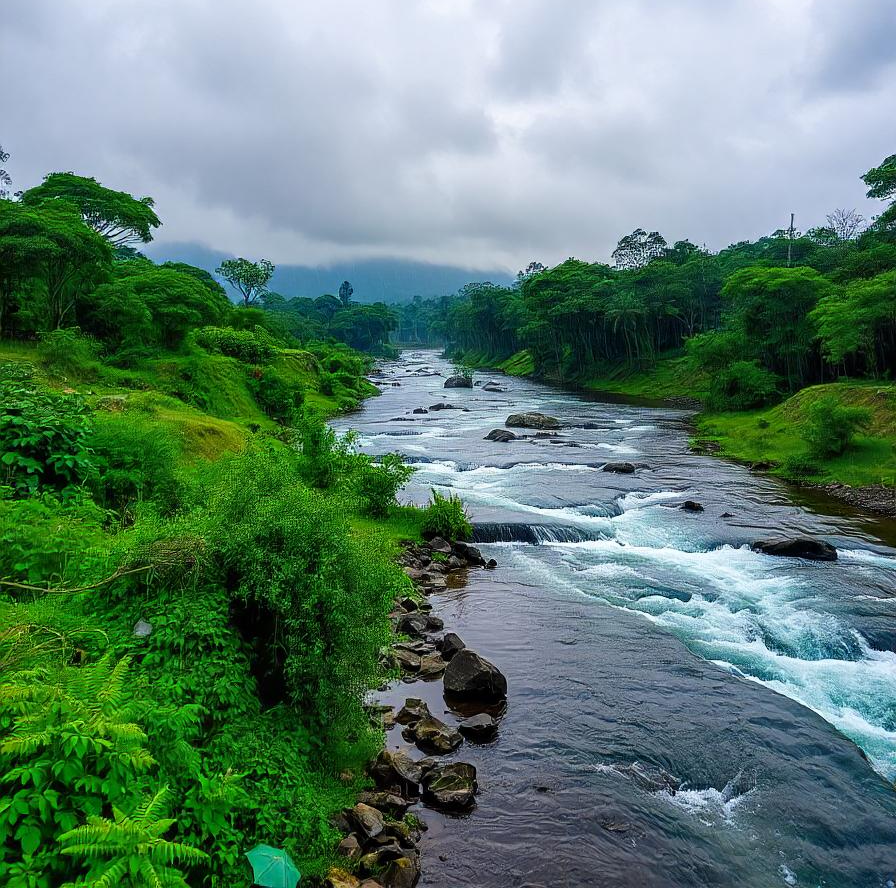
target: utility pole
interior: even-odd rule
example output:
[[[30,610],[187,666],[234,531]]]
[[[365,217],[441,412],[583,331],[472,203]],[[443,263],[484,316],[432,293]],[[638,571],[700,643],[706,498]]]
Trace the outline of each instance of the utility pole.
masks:
[[[791,213],[790,225],[788,231],[788,251],[787,264],[788,268],[791,267],[792,255],[792,245],[794,237],[794,222],[795,214]]]

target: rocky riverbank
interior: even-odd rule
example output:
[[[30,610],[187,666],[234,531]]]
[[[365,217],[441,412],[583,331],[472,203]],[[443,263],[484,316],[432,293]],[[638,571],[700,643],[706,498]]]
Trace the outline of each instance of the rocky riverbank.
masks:
[[[400,674],[402,683],[442,680],[444,701],[457,724],[449,724],[435,716],[424,701],[410,695],[399,709],[373,704],[370,711],[388,733],[400,728],[407,750],[383,749],[367,769],[374,788],[362,794],[353,808],[344,810],[337,825],[344,836],[336,851],[346,864],[331,870],[324,884],[329,888],[413,888],[421,874],[420,840],[427,824],[416,813],[420,806],[459,815],[473,810],[478,789],[476,768],[460,759],[443,760],[467,743],[486,743],[495,740],[506,702],[507,682],[496,666],[466,646],[457,633],[446,631],[442,620],[434,615],[428,597],[465,581],[467,570],[496,568],[495,560],[486,561],[474,545],[435,538],[424,544],[407,544],[399,561],[414,586],[414,594],[397,599],[392,616],[396,640],[383,654],[383,666]],[[425,755],[415,758],[414,748]]]

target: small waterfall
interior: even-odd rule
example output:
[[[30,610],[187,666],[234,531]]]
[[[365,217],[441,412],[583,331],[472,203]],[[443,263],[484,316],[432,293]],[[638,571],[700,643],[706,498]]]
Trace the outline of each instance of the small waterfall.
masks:
[[[484,522],[473,524],[473,541],[480,543],[524,543],[532,545],[539,545],[547,543],[570,543],[590,541],[602,539],[603,535],[596,531],[591,531],[570,525]]]

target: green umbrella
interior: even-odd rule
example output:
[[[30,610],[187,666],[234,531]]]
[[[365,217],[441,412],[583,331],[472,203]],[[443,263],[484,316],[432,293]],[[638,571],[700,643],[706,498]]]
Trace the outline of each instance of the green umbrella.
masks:
[[[295,888],[300,878],[299,871],[286,851],[264,844],[260,844],[245,854],[253,869],[254,883],[263,888]]]

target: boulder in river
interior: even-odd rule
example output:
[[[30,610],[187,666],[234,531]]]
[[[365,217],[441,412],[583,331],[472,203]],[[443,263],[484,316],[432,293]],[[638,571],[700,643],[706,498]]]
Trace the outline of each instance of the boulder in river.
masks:
[[[408,698],[395,716],[395,720],[400,724],[407,725],[411,725],[429,716],[430,712],[427,704],[422,700],[418,698]]]
[[[497,428],[491,431],[485,436],[484,440],[490,440],[502,443],[508,443],[517,439],[518,436],[509,430]]]
[[[473,382],[471,377],[460,375],[455,375],[450,377],[445,381],[444,386],[446,388],[472,388]]]
[[[426,414],[429,412],[427,408],[419,407],[420,408],[415,408],[412,412],[415,414]]]
[[[369,773],[375,782],[377,786],[390,790],[395,789],[402,796],[416,795],[424,770],[422,763],[416,762],[406,753],[402,751],[390,751],[383,748],[369,769]]]
[[[824,541],[806,537],[797,537],[795,538],[780,538],[756,541],[750,546],[754,550],[767,555],[785,557],[792,557],[822,561],[836,561],[838,557],[836,547]]]
[[[445,402],[440,402],[430,406],[428,411],[456,410],[462,410],[468,413],[467,408],[465,408]]]
[[[485,713],[479,713],[468,718],[458,724],[458,729],[461,734],[474,742],[483,743],[490,741],[497,735],[498,727],[498,723],[494,717]]]
[[[542,429],[548,430],[561,428],[561,423],[557,418],[538,412],[524,412],[526,413],[513,414],[507,418],[505,425],[509,427],[516,427]]]
[[[438,765],[423,776],[423,792],[424,800],[438,807],[452,811],[467,811],[474,803],[474,796],[477,789],[476,771],[473,765],[462,762],[455,762],[445,765]]]
[[[458,653],[466,647],[462,639],[454,632],[447,632],[441,639],[436,640],[436,647],[439,649],[444,660],[449,661]]]
[[[635,470],[635,466],[629,462],[610,462],[603,466],[602,471],[607,472],[621,474],[632,474]]]
[[[704,512],[704,508],[701,503],[691,500],[686,500],[680,507],[681,510],[694,513]]]
[[[446,667],[444,679],[445,693],[458,698],[488,702],[494,702],[506,699],[507,691],[507,681],[503,674],[491,663],[473,651],[465,648],[455,654]]]
[[[488,382],[483,387],[483,391],[486,391],[496,393],[506,393],[507,389],[502,387],[496,383],[492,382]]]

